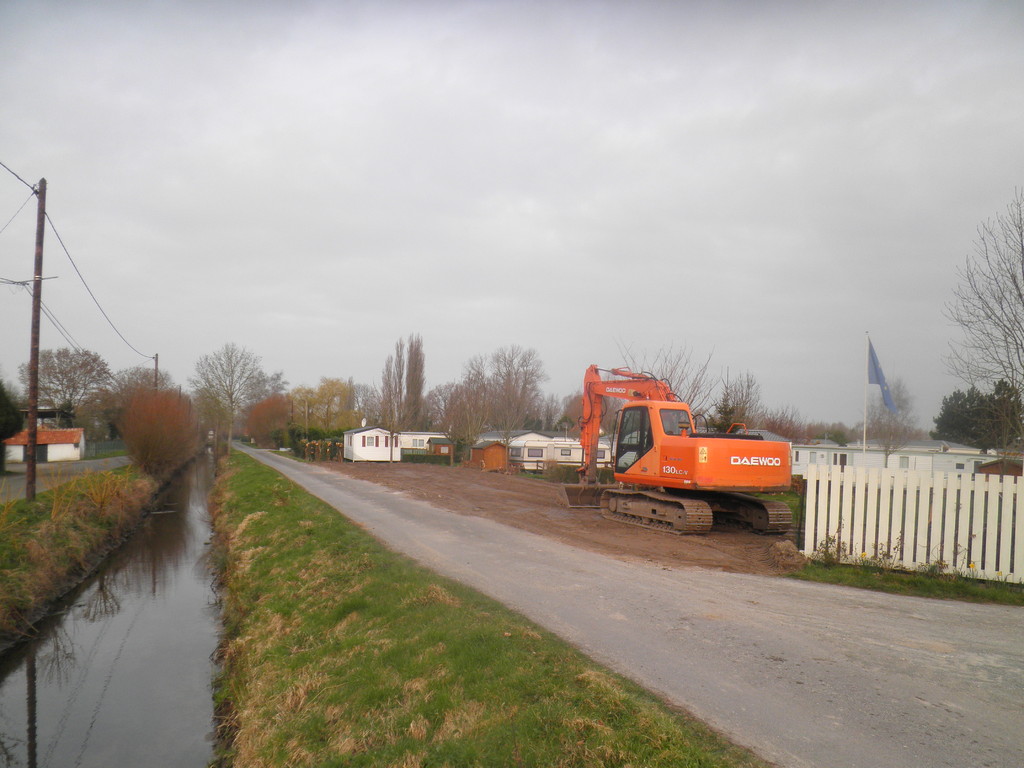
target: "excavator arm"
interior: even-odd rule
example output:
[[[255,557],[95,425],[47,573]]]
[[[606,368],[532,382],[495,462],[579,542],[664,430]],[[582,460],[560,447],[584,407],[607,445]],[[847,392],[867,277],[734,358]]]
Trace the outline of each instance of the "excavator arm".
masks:
[[[680,402],[666,380],[659,379],[650,374],[634,372],[626,368],[602,369],[593,364],[585,372],[582,401],[582,413],[579,423],[581,432],[580,439],[583,450],[583,462],[580,469],[581,482],[586,485],[594,485],[597,480],[597,460],[602,417],[605,411],[605,397],[630,401],[651,400]],[[608,373],[617,378],[606,380],[602,378],[602,373]]]

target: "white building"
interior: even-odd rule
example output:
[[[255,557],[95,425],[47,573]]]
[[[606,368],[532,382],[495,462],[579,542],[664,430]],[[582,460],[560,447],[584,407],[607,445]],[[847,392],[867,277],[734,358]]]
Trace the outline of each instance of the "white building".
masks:
[[[555,465],[581,466],[583,458],[583,450],[578,438],[568,436],[564,434],[532,431],[514,433],[509,444],[509,463],[526,471],[542,471],[546,466]],[[603,437],[599,445],[597,464],[600,467],[610,466],[610,442]],[[480,439],[501,439],[496,433],[488,433]]]
[[[344,432],[343,458],[348,461],[400,461],[401,455],[400,436],[396,435],[393,442],[389,431],[379,427],[365,427]]]
[[[81,460],[85,455],[85,438],[83,428],[57,429],[39,427],[37,431],[37,442],[36,457],[38,462],[56,462]],[[4,441],[6,461],[11,463],[24,462],[26,458],[25,453],[28,441],[28,431],[24,430]]]
[[[398,437],[400,449],[414,451],[418,453],[427,453],[429,448],[428,443],[432,438],[439,439],[445,438],[444,433],[434,432],[403,432],[396,436]]]
[[[990,458],[980,450],[961,444],[938,440],[926,440],[912,441],[891,453],[886,464],[885,452],[876,441],[868,440],[865,451],[861,443],[842,446],[828,440],[805,444],[793,444],[792,449],[792,470],[794,475],[806,475],[807,467],[812,464],[823,465],[901,469],[924,471],[958,472],[973,473]]]

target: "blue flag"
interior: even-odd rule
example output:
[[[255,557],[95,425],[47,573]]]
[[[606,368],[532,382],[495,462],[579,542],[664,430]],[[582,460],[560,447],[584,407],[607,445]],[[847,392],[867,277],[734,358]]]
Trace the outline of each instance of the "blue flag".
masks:
[[[870,384],[876,384],[880,386],[882,398],[885,405],[891,412],[897,412],[897,407],[893,399],[878,360],[872,344],[869,338],[868,361],[868,380]]]

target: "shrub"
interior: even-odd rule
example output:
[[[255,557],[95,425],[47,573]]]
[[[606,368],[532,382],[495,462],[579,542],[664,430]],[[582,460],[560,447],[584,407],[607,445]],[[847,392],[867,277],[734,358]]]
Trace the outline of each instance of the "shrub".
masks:
[[[121,419],[120,430],[130,455],[137,466],[145,473],[159,480],[165,479],[197,453],[199,442],[198,423],[189,398],[168,390],[140,389],[133,395]]]
[[[246,423],[246,430],[258,447],[268,447],[272,445],[278,448],[282,444],[280,438],[287,424],[290,411],[290,402],[286,396],[279,394],[275,394],[255,404],[250,411]]]

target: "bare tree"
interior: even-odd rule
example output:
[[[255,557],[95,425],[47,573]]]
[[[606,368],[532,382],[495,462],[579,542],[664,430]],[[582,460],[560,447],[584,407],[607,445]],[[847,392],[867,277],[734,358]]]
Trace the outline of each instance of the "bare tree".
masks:
[[[993,384],[1002,379],[1018,392],[1024,391],[1024,190],[1018,189],[1005,212],[979,226],[973,253],[957,271],[960,283],[954,292],[954,300],[946,306],[946,316],[959,326],[963,335],[961,339],[952,343],[947,363],[952,372],[970,385]],[[1024,439],[1024,425],[1019,422],[1010,426],[1019,440]]]
[[[459,428],[459,433],[466,445],[470,447],[476,443],[488,424],[491,402],[491,380],[487,372],[487,361],[482,355],[475,355],[464,365],[463,376],[457,393]]]
[[[425,385],[425,359],[422,338],[417,334],[408,336],[406,352],[405,388],[402,415],[403,429],[423,430],[426,426]]]
[[[1002,454],[1019,454],[1022,439],[1021,426],[1024,421],[1024,404],[1020,390],[1013,387],[1003,379],[995,383],[992,394],[985,398],[984,423],[991,436],[992,445]]]
[[[404,429],[405,414],[406,354],[404,340],[400,339],[395,343],[395,352],[386,359],[383,371],[380,392],[380,423],[390,434],[390,445],[389,460],[394,461],[394,446],[396,434]]]
[[[890,456],[920,434],[920,430],[915,425],[913,411],[913,399],[903,381],[897,378],[893,380],[890,386],[890,394],[897,408],[895,412],[886,407],[880,394],[875,395],[868,409],[868,435],[877,441],[883,451],[886,468]]]
[[[352,386],[352,409],[354,413],[368,421],[377,421],[380,409],[380,390],[373,385],[355,382]]]
[[[685,346],[679,347],[672,345],[666,348],[662,348],[652,353],[646,350],[637,350],[619,343],[619,351],[624,365],[634,371],[649,373],[657,378],[666,380],[680,399],[688,403],[694,412],[701,413],[710,410],[716,385],[709,372],[711,354],[702,360],[695,357],[693,350]]]
[[[433,427],[443,432],[456,446],[456,450],[461,452],[475,444],[487,425],[490,402],[489,392],[490,382],[487,372],[487,362],[483,357],[475,356],[465,365],[462,379],[457,382],[449,382],[433,388],[428,396]]]
[[[228,342],[220,350],[200,357],[196,364],[195,375],[189,381],[201,413],[208,421],[226,427],[227,447],[230,452],[235,418],[264,393],[267,378],[261,368],[261,358],[249,350]]]
[[[120,370],[111,376],[106,386],[103,387],[81,407],[80,411],[84,420],[93,424],[94,439],[109,439],[116,436],[119,430],[117,426],[127,405],[138,392],[154,389],[154,382],[157,389],[171,389],[174,385],[172,377],[162,369],[155,377],[153,368],[146,366],[136,366]]]
[[[451,381],[434,387],[426,394],[425,405],[432,428],[441,431],[450,439],[454,441],[453,433],[455,404],[456,400],[455,395],[458,386],[457,382]]]
[[[728,378],[724,381],[721,394],[715,405],[715,413],[710,422],[715,429],[723,432],[728,430],[732,424],[741,423],[751,426],[761,413],[762,409],[759,383],[751,372],[747,371],[735,378]]]
[[[548,431],[555,430],[564,413],[564,398],[553,394],[549,394],[546,396],[542,397],[539,404],[541,429]]]
[[[38,366],[39,402],[41,406],[58,409],[69,413],[73,423],[80,407],[110,383],[111,373],[108,365],[99,354],[88,350],[62,348],[55,350],[40,350]],[[28,387],[28,365],[22,364],[19,368],[19,377],[26,392]]]
[[[798,441],[811,437],[808,433],[808,428],[797,410],[791,406],[782,406],[764,411],[757,421],[757,427],[771,432],[794,441]]]
[[[271,374],[267,374],[260,368],[255,377],[251,386],[251,395],[254,402],[261,400],[266,399],[275,395],[281,395],[286,392],[288,383],[284,378],[283,371],[278,371]]]
[[[495,429],[501,433],[503,443],[507,446],[511,441],[513,432],[522,428],[527,418],[536,410],[541,397],[539,386],[547,377],[536,350],[513,345],[497,349],[491,356],[489,362],[490,372],[491,422]]]

